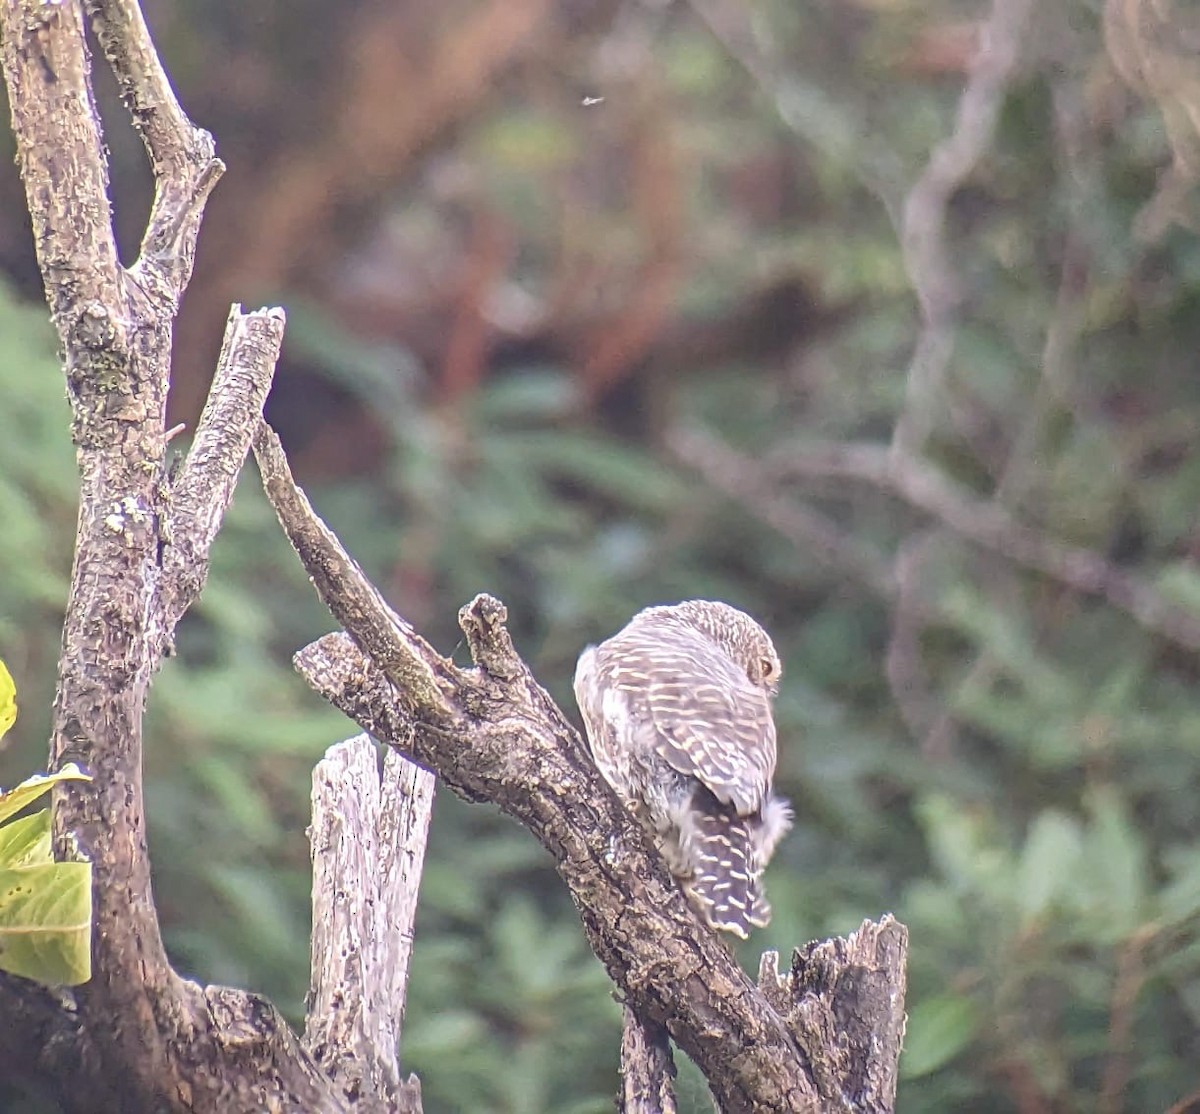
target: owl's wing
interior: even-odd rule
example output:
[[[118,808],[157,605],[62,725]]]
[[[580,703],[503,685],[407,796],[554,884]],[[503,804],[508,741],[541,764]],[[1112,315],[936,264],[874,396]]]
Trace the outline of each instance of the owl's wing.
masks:
[[[699,633],[675,629],[668,634],[641,633],[635,644],[619,655],[620,686],[635,694],[641,729],[654,730],[653,748],[675,769],[702,782],[719,800],[743,815],[759,810],[769,789],[775,769],[777,745],[771,706],[766,692],[754,685],[740,668]]]

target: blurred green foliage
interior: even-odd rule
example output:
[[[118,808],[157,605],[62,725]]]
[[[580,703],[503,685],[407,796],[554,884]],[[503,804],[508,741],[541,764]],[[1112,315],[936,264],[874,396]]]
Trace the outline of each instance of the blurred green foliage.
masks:
[[[953,121],[973,5],[780,1],[754,9],[770,83],[752,78],[698,20],[680,15],[659,29],[651,57],[658,119],[683,163],[686,264],[676,297],[685,327],[700,330],[759,286],[796,276],[828,319],[779,357],[753,347],[637,369],[620,404],[598,405],[564,357],[512,358],[465,395],[446,401],[412,351],[349,334],[325,309],[290,298],[289,351],[372,414],[385,433],[386,457],[374,475],[311,486],[314,500],[372,575],[447,654],[457,647],[456,608],[483,589],[506,600],[519,648],[566,707],[575,655],[648,603],[694,596],[722,597],[759,615],[775,635],[787,668],[779,703],[781,784],[800,817],[767,878],[776,918],[741,956],[843,932],[890,909],[911,929],[909,1018],[900,1108],[903,1112],[1162,1111],[1200,1087],[1200,709],[1195,655],[1149,634],[1115,608],[978,552],[878,491],[792,482],[779,492],[889,559],[927,530],[917,581],[926,616],[914,650],[926,723],[902,714],[888,676],[893,608],[772,528],[752,501],[730,502],[663,450],[664,424],[693,424],[757,459],[815,439],[887,441],[900,408],[918,320],[891,214]],[[1175,149],[1156,97],[1127,89],[1108,61],[1098,4],[1040,5],[991,149],[948,206],[947,234],[961,289],[954,350],[936,408],[929,459],[983,500],[1000,490],[1010,513],[1050,537],[1089,548],[1198,614],[1200,252],[1186,204],[1151,228],[1145,216]],[[156,891],[172,955],[185,971],[266,991],[299,1018],[307,976],[307,776],[322,747],[350,730],[292,678],[287,655],[328,627],[248,471],[215,551],[212,576],[151,696],[146,773]],[[502,816],[440,795],[424,882],[403,1057],[422,1076],[427,1110],[528,1114],[611,1109],[620,1014],[544,853]],[[24,699],[16,743],[0,760],[0,784],[41,767],[74,515],[69,419],[44,310],[0,296],[0,641]],[[630,219],[629,182],[605,169],[604,111],[623,112],[616,96],[581,119],[578,99],[544,97],[533,82],[498,95],[457,137],[452,159],[521,244],[516,278],[543,294],[565,233],[546,205],[574,182],[568,231],[611,260],[637,259],[643,230]],[[392,224],[417,240],[459,213],[428,191],[399,198]],[[702,1084],[684,1067],[682,1109],[706,1110]]]

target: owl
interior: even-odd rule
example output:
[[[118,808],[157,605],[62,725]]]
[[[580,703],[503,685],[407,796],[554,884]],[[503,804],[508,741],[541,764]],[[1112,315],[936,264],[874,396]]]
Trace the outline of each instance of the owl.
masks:
[[[762,886],[762,872],[793,821],[790,805],[772,791],[778,749],[771,706],[782,667],[769,635],[749,616],[726,603],[697,600],[641,610],[622,631],[581,654],[573,683],[595,766],[631,811],[647,827],[694,907],[712,927],[746,938],[752,926],[765,926],[771,914]]]

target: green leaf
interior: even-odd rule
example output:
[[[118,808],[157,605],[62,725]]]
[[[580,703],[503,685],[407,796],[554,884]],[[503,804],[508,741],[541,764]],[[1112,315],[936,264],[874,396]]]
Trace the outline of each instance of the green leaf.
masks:
[[[1164,856],[1170,880],[1158,894],[1159,918],[1167,924],[1183,924],[1200,916],[1200,860],[1191,846],[1171,848]]]
[[[49,791],[57,783],[72,780],[91,780],[90,776],[82,772],[76,764],[68,763],[63,769],[53,774],[37,775],[26,780],[12,790],[0,794],[0,823],[14,815]]]
[[[927,999],[917,1004],[909,1014],[900,1066],[901,1079],[912,1080],[933,1073],[946,1065],[969,1046],[977,1034],[980,1022],[979,1011],[972,1001],[962,996],[947,994]]]
[[[917,809],[925,831],[930,853],[944,875],[952,883],[988,899],[992,905],[1004,906],[1009,903],[1014,882],[1015,867],[1010,851],[997,838],[991,816],[980,810],[964,807],[945,794],[931,794],[918,802]]]
[[[0,739],[4,736],[14,723],[17,715],[17,710],[15,684],[4,662],[0,658]]]
[[[0,871],[0,968],[14,974],[52,985],[77,985],[90,979],[90,946],[92,913],[91,864],[83,862],[52,862]]]
[[[1051,808],[1038,816],[1030,831],[1018,865],[1016,897],[1023,924],[1027,926],[1044,915],[1054,902],[1062,897],[1067,884],[1077,871],[1082,844],[1082,838],[1079,825],[1072,817]]]
[[[1191,561],[1181,562],[1166,566],[1158,578],[1158,585],[1162,593],[1174,602],[1195,613],[1200,614],[1200,575],[1196,571]]]
[[[91,863],[52,861],[51,809],[42,809],[38,813],[11,821],[0,827],[0,969],[50,985],[76,985],[90,979],[91,901]],[[0,821],[7,819],[47,793],[57,782],[91,779],[72,763],[55,774],[34,776],[0,797]]]
[[[1112,786],[1102,786],[1089,791],[1086,802],[1093,819],[1088,829],[1084,853],[1084,870],[1080,876],[1086,891],[1084,896],[1095,923],[1097,939],[1117,942],[1133,932],[1147,917],[1147,887],[1150,877],[1144,837],[1134,825],[1125,802]]]
[[[35,865],[53,861],[51,834],[51,809],[43,809],[33,814],[10,822],[0,827],[0,870]]]

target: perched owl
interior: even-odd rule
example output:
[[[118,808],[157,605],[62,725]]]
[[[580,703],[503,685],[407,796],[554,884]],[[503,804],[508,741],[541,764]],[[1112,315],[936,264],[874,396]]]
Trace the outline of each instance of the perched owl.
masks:
[[[621,632],[582,653],[575,675],[574,688],[594,761],[605,779],[654,835],[670,868],[709,925],[745,938],[751,926],[765,926],[771,914],[761,883],[762,871],[793,820],[789,804],[771,791],[778,750],[771,703],[781,672],[780,660],[767,633],[746,614],[724,603],[699,600],[641,610]]]

